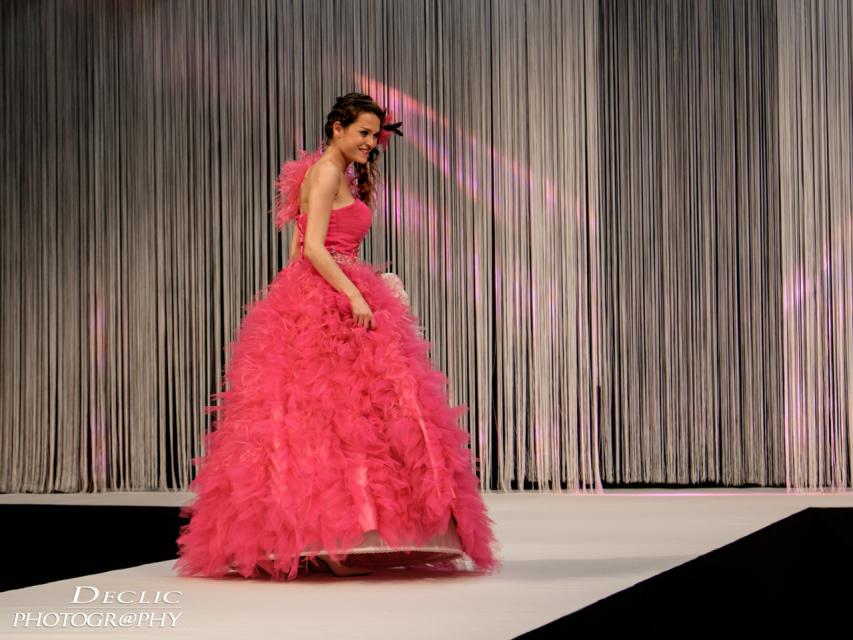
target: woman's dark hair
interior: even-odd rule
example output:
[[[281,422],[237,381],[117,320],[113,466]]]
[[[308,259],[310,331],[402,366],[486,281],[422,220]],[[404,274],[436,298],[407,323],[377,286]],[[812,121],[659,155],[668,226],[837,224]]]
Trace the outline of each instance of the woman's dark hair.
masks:
[[[332,109],[327,115],[324,127],[324,147],[327,147],[333,136],[333,123],[337,121],[345,128],[352,124],[361,114],[366,112],[375,114],[380,119],[380,126],[384,123],[385,111],[367,94],[352,92],[338,98]],[[357,185],[360,199],[366,203],[371,204],[378,176],[378,171],[375,166],[379,153],[378,145],[369,154],[367,163],[353,162],[357,181]]]

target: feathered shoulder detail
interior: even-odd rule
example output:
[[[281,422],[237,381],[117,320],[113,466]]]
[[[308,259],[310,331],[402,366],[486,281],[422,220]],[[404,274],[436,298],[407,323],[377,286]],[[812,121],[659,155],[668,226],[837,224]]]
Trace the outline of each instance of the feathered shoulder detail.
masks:
[[[283,164],[276,182],[276,193],[274,211],[276,228],[280,229],[288,222],[299,215],[299,196],[302,182],[309,167],[315,163],[323,154],[323,147],[319,147],[311,153],[305,150],[299,150],[297,159],[287,161]]]

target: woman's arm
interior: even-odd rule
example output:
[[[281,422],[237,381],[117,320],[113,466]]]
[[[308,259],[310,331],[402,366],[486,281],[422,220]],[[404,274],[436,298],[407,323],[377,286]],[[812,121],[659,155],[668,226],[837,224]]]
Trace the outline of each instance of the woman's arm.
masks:
[[[340,171],[332,164],[324,164],[313,167],[315,181],[308,196],[308,217],[303,245],[303,253],[315,268],[334,288],[348,297],[352,301],[362,296],[360,291],[342,270],[324,246],[334,198],[339,186],[341,176]]]

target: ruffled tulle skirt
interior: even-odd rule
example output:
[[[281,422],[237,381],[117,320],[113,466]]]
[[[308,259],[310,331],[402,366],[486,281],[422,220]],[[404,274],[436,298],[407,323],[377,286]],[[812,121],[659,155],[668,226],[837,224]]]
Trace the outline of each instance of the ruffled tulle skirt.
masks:
[[[467,407],[448,405],[447,378],[429,361],[430,344],[419,329],[416,319],[375,267],[358,259],[339,259],[339,264],[374,311],[375,328],[356,327],[348,298],[334,289],[304,257],[285,267],[249,306],[230,346],[221,391],[213,395],[219,402],[206,410],[215,415],[213,429],[205,438],[205,456],[193,459],[199,470],[189,488],[197,496],[180,510],[189,520],[178,536],[179,557],[174,566],[181,575],[222,576],[234,570],[247,577],[260,575],[259,567],[276,576],[296,577],[301,558],[323,553],[352,565],[382,567],[418,564],[439,569],[467,569],[469,559],[476,569],[487,572],[498,569],[492,523],[478,490],[467,434],[457,421]]]

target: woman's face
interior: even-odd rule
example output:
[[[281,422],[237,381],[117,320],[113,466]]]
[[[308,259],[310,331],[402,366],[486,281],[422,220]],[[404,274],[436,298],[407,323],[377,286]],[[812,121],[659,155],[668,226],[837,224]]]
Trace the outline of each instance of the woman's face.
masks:
[[[381,124],[377,115],[365,111],[359,115],[355,122],[344,128],[338,123],[334,124],[336,135],[340,132],[339,137],[336,138],[338,146],[348,162],[367,163],[370,151],[376,146]]]

